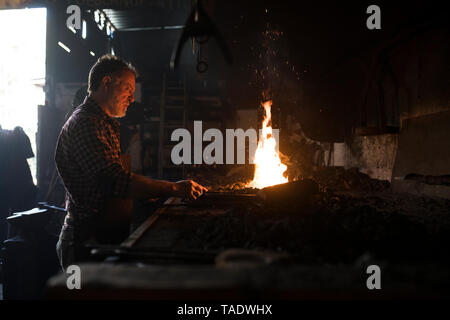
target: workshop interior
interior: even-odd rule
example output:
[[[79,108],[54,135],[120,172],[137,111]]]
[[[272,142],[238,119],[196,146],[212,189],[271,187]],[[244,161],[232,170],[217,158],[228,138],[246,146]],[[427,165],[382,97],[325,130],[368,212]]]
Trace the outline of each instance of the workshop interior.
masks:
[[[450,19],[440,2],[372,1],[228,1],[212,0],[84,1],[0,1],[0,300],[102,299],[177,300],[275,299],[279,300],[326,299],[352,300],[367,299],[448,298],[450,285]],[[88,77],[91,67],[106,53],[124,59],[137,69],[134,98],[124,117],[116,119],[120,125],[120,152],[129,159],[128,171],[151,179],[170,181],[194,180],[208,189],[195,199],[179,197],[134,198],[132,212],[120,225],[127,231],[110,240],[83,243],[89,257],[63,272],[55,250],[66,215],[66,187],[55,164],[55,150],[62,128],[88,95]],[[80,279],[70,280],[78,272]]]

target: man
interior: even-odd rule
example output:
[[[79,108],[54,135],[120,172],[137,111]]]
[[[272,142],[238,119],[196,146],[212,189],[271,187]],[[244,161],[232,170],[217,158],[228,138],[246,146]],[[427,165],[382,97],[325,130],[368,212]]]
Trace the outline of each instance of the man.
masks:
[[[105,204],[112,198],[133,198],[184,197],[195,199],[207,189],[191,180],[176,182],[153,180],[130,172],[125,169],[121,159],[119,125],[116,119],[125,116],[129,104],[134,101],[136,71],[133,66],[119,58],[111,55],[103,55],[90,70],[88,82],[88,96],[67,121],[63,127],[59,137],[55,155],[56,166],[66,188],[66,205],[67,213],[57,246],[57,253],[63,269],[72,264],[86,257],[82,244],[95,237],[98,227],[108,228],[110,226],[97,218],[102,215]]]

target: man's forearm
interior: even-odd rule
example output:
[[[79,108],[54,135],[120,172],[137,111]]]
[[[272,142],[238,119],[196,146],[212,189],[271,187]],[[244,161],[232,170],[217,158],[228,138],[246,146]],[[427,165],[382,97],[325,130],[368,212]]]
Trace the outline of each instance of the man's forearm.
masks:
[[[131,198],[154,198],[168,196],[173,196],[175,193],[175,183],[159,180],[155,180],[139,175],[131,173],[130,185],[128,192],[128,196]]]

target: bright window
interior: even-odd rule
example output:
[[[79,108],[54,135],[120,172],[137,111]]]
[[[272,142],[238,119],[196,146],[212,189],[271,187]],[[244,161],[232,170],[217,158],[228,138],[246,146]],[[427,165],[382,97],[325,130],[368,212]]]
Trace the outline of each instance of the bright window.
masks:
[[[0,124],[3,129],[12,129],[17,126],[21,126],[30,139],[34,154],[36,154],[37,110],[37,106],[45,104],[45,95],[43,89],[45,81],[46,37],[46,8],[41,8],[27,9],[0,10],[0,119]],[[35,184],[36,182],[36,157],[28,159]]]

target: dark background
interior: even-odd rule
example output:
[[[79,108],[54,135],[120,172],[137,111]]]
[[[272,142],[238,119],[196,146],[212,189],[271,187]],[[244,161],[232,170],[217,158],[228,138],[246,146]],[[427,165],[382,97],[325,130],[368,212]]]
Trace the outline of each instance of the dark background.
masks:
[[[388,79],[393,73],[398,88],[412,70],[421,62],[424,73],[432,74],[432,79],[417,75],[424,84],[433,82],[432,94],[436,100],[445,95],[448,81],[445,77],[449,66],[442,61],[448,54],[448,31],[448,20],[445,15],[444,2],[432,1],[413,3],[405,1],[377,2],[381,9],[381,30],[366,29],[367,7],[374,3],[367,1],[319,1],[311,2],[289,1],[205,1],[205,9],[225,38],[233,54],[233,65],[227,65],[215,39],[209,41],[204,53],[210,69],[200,76],[195,71],[196,58],[191,53],[192,47],[189,41],[185,45],[178,70],[188,72],[191,88],[206,92],[219,93],[226,98],[232,111],[239,108],[254,108],[260,103],[262,91],[270,87],[275,106],[295,114],[311,138],[326,141],[342,141],[351,135],[353,128],[363,126],[400,126],[401,106],[395,106],[384,96],[384,105],[380,107],[380,90],[390,91],[379,86],[389,87]],[[85,82],[89,68],[101,53],[107,52],[108,40],[95,26],[91,14],[88,27],[88,40],[80,42],[74,34],[64,27],[66,2],[49,6],[48,74],[56,82]],[[134,63],[138,69],[145,89],[159,82],[162,72],[169,69],[170,55],[182,30],[122,31],[119,27],[111,42],[116,54]],[[183,25],[190,11],[189,1],[138,2],[131,8],[121,4],[114,9],[121,13],[120,21],[125,28]],[[56,45],[55,38],[64,39],[73,49],[73,54],[68,55]],[[421,37],[433,44],[416,43]],[[89,56],[89,49],[97,53],[96,57]],[[411,61],[418,54],[423,61]],[[270,40],[264,31],[268,31],[274,38]]]

